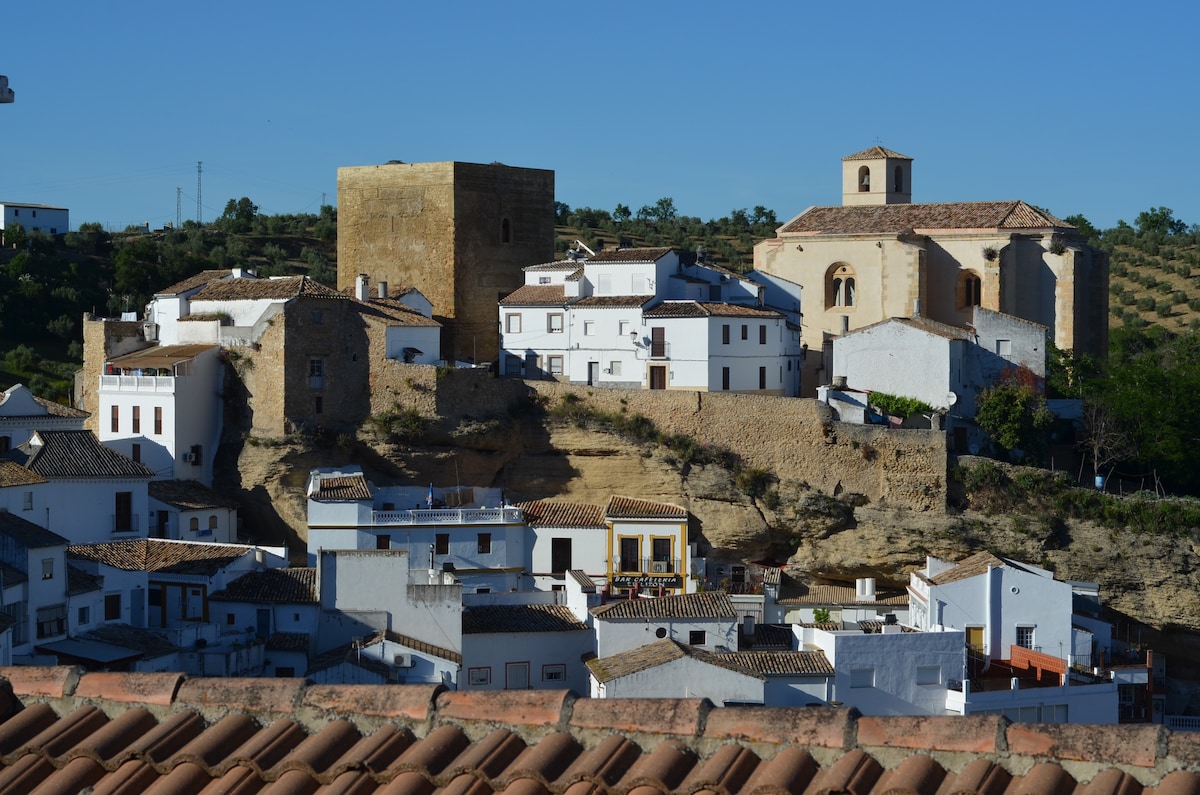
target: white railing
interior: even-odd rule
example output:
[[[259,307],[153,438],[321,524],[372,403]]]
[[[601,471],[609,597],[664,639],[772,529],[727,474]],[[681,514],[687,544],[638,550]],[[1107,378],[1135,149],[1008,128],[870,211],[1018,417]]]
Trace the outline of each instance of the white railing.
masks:
[[[1200,731],[1200,717],[1195,716],[1175,715],[1167,715],[1164,719],[1164,723],[1165,727],[1174,731],[1187,731],[1191,732]]]
[[[102,391],[111,390],[127,392],[151,392],[174,393],[176,376],[138,376],[116,375],[100,375],[100,387]]]
[[[523,515],[519,508],[511,507],[496,508],[450,509],[424,509],[381,511],[372,511],[372,523],[376,525],[422,525],[501,524],[522,523]]]

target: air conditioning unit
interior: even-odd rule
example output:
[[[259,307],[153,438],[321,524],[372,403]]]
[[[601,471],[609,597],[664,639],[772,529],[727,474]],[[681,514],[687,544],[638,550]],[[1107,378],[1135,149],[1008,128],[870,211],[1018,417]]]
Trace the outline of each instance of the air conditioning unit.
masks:
[[[668,573],[670,569],[670,564],[666,561],[654,561],[652,567],[653,572],[658,573]]]
[[[185,452],[183,455],[183,461],[186,463],[190,463],[195,464],[197,461],[197,457],[195,453],[191,452]]]
[[[409,668],[413,667],[413,659],[411,653],[398,653],[393,656],[393,666],[400,668]]]

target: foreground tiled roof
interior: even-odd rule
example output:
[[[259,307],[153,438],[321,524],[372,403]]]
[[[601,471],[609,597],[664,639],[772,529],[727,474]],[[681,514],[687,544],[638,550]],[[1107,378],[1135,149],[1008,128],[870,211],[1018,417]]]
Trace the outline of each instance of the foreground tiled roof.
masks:
[[[864,717],[851,710],[822,708],[715,707],[705,699],[582,699],[566,691],[447,691],[436,685],[313,685],[299,679],[187,679],[178,674],[83,673],[74,668],[4,668],[13,686],[0,686],[0,793],[193,794],[202,792],[462,795],[777,795],[917,793],[1160,795],[1200,792],[1200,735],[1170,732],[1159,726],[1095,726],[1011,723],[1000,717]]]
[[[499,301],[500,305],[505,306],[521,305],[526,306],[564,306],[573,299],[566,297],[563,285],[558,285],[525,285],[510,293]]]
[[[686,509],[671,504],[620,496],[612,496],[605,507],[605,515],[611,519],[639,519],[650,518],[661,519],[686,520],[688,515]]]
[[[869,234],[898,234],[912,230],[974,229],[1001,230],[1059,228],[1074,229],[1072,225],[1021,201],[999,201],[995,202],[974,202],[814,207],[807,210],[781,228],[780,234],[815,234],[838,235]]]
[[[527,524],[533,527],[585,527],[602,528],[606,526],[603,506],[586,504],[563,503],[540,500],[518,503],[516,507],[520,508]]]
[[[195,480],[159,480],[148,483],[148,493],[150,497],[183,510],[201,510],[209,508],[234,509],[238,508],[238,503]]]
[[[279,278],[239,278],[213,282],[191,298],[193,302],[243,300],[289,300],[300,296],[333,299],[351,300],[349,296],[317,282],[306,276],[290,276]]]
[[[464,608],[462,615],[462,634],[546,632],[555,632],[587,630],[587,626],[578,620],[564,605],[480,605]]]
[[[242,574],[225,588],[210,595],[210,601],[301,604],[314,604],[318,603],[316,568],[299,568],[270,569]]]
[[[688,301],[689,300],[670,300],[644,311],[644,316],[648,318],[730,317],[765,319],[777,319],[783,316],[779,313],[769,309],[728,303]]]
[[[41,476],[48,478],[152,478],[153,472],[143,465],[101,444],[90,430],[46,431],[36,431],[35,438],[43,444],[35,445],[33,440],[9,452],[11,458]]]
[[[703,592],[650,598],[634,598],[612,602],[591,609],[591,613],[598,618],[606,619],[645,618],[714,618],[735,619],[737,614],[729,595],[724,592]]]
[[[665,665],[685,657],[690,657],[702,662],[733,670],[760,679],[764,677],[741,668],[728,666],[713,653],[670,639],[664,639],[602,658],[591,658],[586,661],[586,665],[594,678],[601,683],[607,683],[611,681]]]
[[[252,548],[236,545],[172,541],[157,539],[144,539],[71,546],[66,550],[69,558],[105,564],[123,570],[206,575],[210,575],[246,554]]]

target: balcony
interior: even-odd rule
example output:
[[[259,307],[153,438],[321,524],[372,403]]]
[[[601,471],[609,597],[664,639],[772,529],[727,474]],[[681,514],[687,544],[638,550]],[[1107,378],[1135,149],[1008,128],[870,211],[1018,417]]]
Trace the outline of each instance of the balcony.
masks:
[[[112,521],[112,530],[113,534],[133,534],[139,532],[140,522],[140,516],[136,514],[115,514],[111,515]]]
[[[655,360],[669,360],[671,357],[671,343],[664,341],[653,341],[649,347],[650,355],[650,359]]]
[[[171,394],[175,392],[176,386],[176,376],[145,376],[123,375],[100,375],[100,392],[149,393]]]
[[[617,569],[622,573],[668,574],[673,574],[681,572],[681,561],[677,559],[666,559],[656,560],[649,558],[621,560]]]
[[[428,525],[484,525],[519,524],[523,522],[523,515],[520,509],[515,507],[499,507],[493,508],[439,509],[425,509],[376,511],[372,511],[372,525],[430,526]]]

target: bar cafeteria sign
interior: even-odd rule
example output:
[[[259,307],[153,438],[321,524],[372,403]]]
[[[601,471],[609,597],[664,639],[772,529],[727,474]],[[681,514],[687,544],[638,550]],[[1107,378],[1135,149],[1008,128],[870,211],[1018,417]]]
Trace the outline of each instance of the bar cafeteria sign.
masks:
[[[630,588],[637,587],[645,589],[662,588],[681,588],[681,578],[677,576],[660,576],[644,575],[640,576],[618,575],[612,578],[612,586],[620,588]]]

